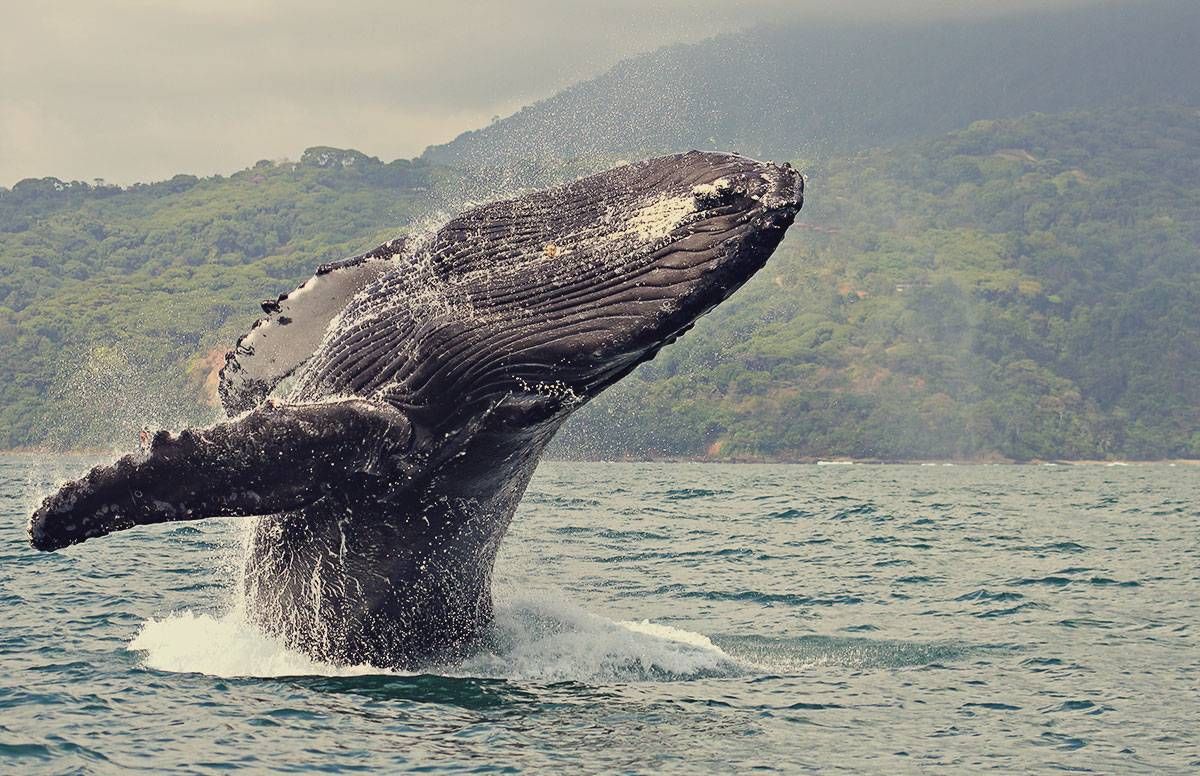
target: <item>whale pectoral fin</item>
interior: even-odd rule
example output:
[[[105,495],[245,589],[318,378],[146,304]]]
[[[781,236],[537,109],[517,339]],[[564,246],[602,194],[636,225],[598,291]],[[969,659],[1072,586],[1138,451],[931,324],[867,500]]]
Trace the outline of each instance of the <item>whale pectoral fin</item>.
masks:
[[[302,508],[322,497],[328,487],[355,477],[383,477],[400,482],[413,465],[414,429],[406,416],[393,408],[359,399],[309,405],[266,405],[235,420],[174,435],[164,431],[155,435],[147,452],[125,456],[111,465],[97,467],[84,477],[63,486],[34,513],[29,526],[30,542],[38,550],[53,550],[138,525],[226,516],[263,515]]]
[[[277,384],[307,361],[320,344],[329,325],[355,295],[387,270],[390,260],[403,252],[403,239],[397,239],[360,256],[320,266],[314,276],[293,291],[262,303],[265,313],[226,355],[226,362],[221,371],[218,389],[223,407],[230,416],[258,407]]]

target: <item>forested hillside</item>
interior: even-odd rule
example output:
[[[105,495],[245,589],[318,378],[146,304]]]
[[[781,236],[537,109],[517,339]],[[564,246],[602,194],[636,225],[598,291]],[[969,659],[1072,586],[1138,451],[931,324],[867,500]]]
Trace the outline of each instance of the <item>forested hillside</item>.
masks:
[[[263,161],[228,178],[179,175],[166,182],[122,188],[48,179],[26,180],[0,193],[0,448],[37,444],[51,437],[65,444],[99,444],[142,423],[180,422],[206,416],[212,368],[258,312],[258,301],[290,288],[321,262],[353,254],[396,235],[415,214],[429,212],[435,172],[427,163],[400,160],[387,164],[355,151],[313,147],[296,163]]]
[[[978,123],[941,139],[890,150],[877,150],[810,169],[807,204],[780,251],[732,303],[719,308],[690,334],[601,400],[562,438],[563,452],[590,455],[696,455],[792,459],[838,454],[871,458],[1072,458],[1200,456],[1200,110],[1179,108],[1095,112]]]
[[[787,21],[694,44],[669,47],[623,62],[599,77],[575,85],[517,113],[426,151],[427,160],[479,169],[486,166],[517,181],[540,181],[539,174],[568,160],[603,165],[615,157],[635,158],[685,148],[737,150],[755,157],[823,160],[835,155],[953,131],[979,119],[1168,101],[1200,105],[1199,3],[1192,0],[1126,0],[988,18],[843,23]]]
[[[567,426],[557,449],[559,455],[650,455],[793,459],[840,455],[880,458],[981,458],[1200,457],[1200,110],[1157,106],[979,122],[947,136],[806,165],[810,183],[805,210],[774,259],[745,289]],[[264,162],[228,178],[185,178],[128,189],[27,180],[0,196],[0,446],[96,443],[149,424],[203,418],[219,354],[254,317],[259,299],[292,286],[321,261],[380,243],[457,184],[445,169],[418,162],[381,162],[354,152],[312,148],[297,164]]]

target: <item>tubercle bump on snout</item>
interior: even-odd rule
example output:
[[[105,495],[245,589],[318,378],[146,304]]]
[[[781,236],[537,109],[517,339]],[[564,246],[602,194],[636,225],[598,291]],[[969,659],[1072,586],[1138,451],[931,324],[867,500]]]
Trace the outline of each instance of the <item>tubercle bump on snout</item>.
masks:
[[[805,183],[804,176],[795,170],[790,163],[786,162],[781,165],[770,163],[764,165],[762,177],[767,187],[761,197],[761,203],[768,211],[789,211],[792,216],[802,208]]]

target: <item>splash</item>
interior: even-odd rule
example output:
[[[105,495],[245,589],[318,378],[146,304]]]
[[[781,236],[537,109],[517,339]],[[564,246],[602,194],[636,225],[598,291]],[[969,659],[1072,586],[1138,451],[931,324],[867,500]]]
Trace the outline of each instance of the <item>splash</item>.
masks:
[[[649,681],[677,681],[707,677],[739,675],[745,669],[704,635],[648,621],[613,621],[563,602],[543,599],[515,601],[497,608],[497,634],[492,648],[462,663],[438,671],[446,676],[495,678],[528,681],[630,682]],[[367,665],[338,666],[317,662],[259,631],[239,610],[220,616],[186,611],[147,621],[127,648],[143,653],[146,668],[179,673],[199,673],[222,677],[355,676],[374,674],[398,674]]]
[[[614,621],[554,598],[520,599],[497,607],[496,642],[492,650],[468,660],[456,669],[457,673],[523,680],[605,682],[640,681],[673,681],[742,674],[745,669],[702,634],[648,621]]]
[[[133,334],[117,341],[83,350],[65,350],[59,356],[58,373],[51,382],[50,399],[41,421],[45,434],[45,444],[52,450],[76,450],[90,448],[118,453],[128,451],[136,442],[139,430],[148,427],[174,429],[211,419],[211,408],[206,408],[202,389],[175,365],[170,354],[148,355],[157,351]]]
[[[147,621],[129,645],[128,649],[145,653],[144,665],[149,668],[176,673],[199,673],[223,677],[273,677],[306,675],[349,676],[380,672],[370,667],[342,667],[319,663],[296,651],[288,649],[283,643],[262,633],[236,611],[221,617],[184,611],[166,617]]]

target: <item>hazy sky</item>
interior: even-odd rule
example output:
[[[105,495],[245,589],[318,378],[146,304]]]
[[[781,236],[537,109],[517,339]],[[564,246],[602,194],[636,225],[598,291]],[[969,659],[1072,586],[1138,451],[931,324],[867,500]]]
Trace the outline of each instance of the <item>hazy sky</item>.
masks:
[[[0,186],[40,176],[125,183],[166,178],[176,173],[229,173],[263,158],[297,157],[309,145],[352,147],[388,160],[418,154],[426,145],[447,140],[602,70],[628,55],[678,41],[691,41],[750,25],[791,18],[900,18],[987,13],[1088,0],[598,0],[494,0],[487,2],[384,0],[202,0],[0,0]]]

